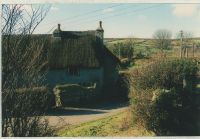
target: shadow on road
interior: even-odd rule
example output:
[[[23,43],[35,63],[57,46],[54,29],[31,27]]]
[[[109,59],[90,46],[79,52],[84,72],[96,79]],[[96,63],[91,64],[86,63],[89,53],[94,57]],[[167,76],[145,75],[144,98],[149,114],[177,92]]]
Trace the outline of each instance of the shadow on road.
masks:
[[[89,107],[66,107],[54,108],[50,110],[50,111],[46,113],[46,116],[65,116],[82,115],[99,114],[101,114],[106,113],[115,109],[117,109],[128,106],[128,105],[127,101],[126,103],[116,103],[110,102],[112,103],[102,103],[97,105],[93,105]]]
[[[74,115],[84,115],[97,114],[106,113],[105,111],[95,110],[89,109],[73,108],[55,108],[53,109],[46,114],[46,116],[64,116],[71,115],[69,116]]]

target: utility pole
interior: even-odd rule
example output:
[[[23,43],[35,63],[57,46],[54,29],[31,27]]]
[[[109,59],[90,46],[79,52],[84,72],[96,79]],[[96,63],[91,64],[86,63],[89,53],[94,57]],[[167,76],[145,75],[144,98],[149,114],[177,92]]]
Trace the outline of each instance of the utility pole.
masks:
[[[183,45],[183,31],[181,29],[180,34],[181,45],[180,48],[180,56],[182,59],[182,51],[183,47],[182,49]]]
[[[194,43],[192,44],[193,52],[193,59],[194,57]]]
[[[186,56],[188,59],[188,48],[184,48],[186,49]]]
[[[119,48],[118,54],[119,56],[119,60],[121,58],[120,51],[120,44],[118,44]]]

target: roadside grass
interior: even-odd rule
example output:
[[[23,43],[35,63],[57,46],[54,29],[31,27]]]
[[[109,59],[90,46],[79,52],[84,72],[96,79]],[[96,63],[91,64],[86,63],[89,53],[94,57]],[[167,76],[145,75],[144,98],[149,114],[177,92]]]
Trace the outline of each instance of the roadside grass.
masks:
[[[66,127],[58,131],[57,132],[57,136],[65,137],[63,136],[71,137],[75,137],[79,136],[84,137],[89,136],[87,137],[96,136],[120,136],[154,136],[154,134],[152,132],[148,131],[145,129],[137,126],[131,123],[129,117],[130,119],[130,112],[126,111],[125,112],[121,112],[115,115],[104,118],[97,120],[89,122],[83,123],[83,124]]]

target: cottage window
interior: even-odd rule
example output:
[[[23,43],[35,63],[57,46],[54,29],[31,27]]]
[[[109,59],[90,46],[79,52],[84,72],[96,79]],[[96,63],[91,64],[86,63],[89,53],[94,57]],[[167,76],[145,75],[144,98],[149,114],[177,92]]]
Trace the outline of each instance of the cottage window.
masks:
[[[80,70],[77,68],[73,68],[75,67],[71,68],[68,68],[67,70],[67,74],[73,76],[80,76]]]

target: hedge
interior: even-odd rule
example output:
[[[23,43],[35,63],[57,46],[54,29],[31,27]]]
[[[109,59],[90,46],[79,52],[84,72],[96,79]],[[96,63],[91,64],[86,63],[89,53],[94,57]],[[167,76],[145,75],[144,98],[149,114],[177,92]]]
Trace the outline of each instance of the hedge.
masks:
[[[91,101],[93,101],[93,99],[97,98],[98,94],[98,92],[95,85],[90,87],[86,87],[76,84],[66,84],[64,85],[58,85],[52,90],[54,90],[56,105],[57,107],[70,105],[73,104],[77,104],[77,105],[90,102]]]
[[[167,136],[174,135],[172,136],[181,135],[200,135],[200,123],[199,125],[200,117],[199,104],[200,94],[195,91],[196,87],[197,76],[198,68],[195,62],[189,59],[175,59],[171,60],[164,60],[158,61],[144,68],[139,71],[132,73],[132,77],[130,81],[131,84],[130,89],[130,99],[132,110],[133,110],[134,120],[148,129],[153,131],[157,135],[162,135]]]
[[[3,101],[7,101],[6,106],[4,106],[5,110],[9,111],[9,114],[6,115],[18,116],[27,115],[35,115],[42,114],[52,107],[53,98],[53,94],[51,93],[50,92],[47,87],[43,86],[42,87],[26,88],[22,88],[14,90],[16,91],[8,90],[2,93],[2,97]],[[16,107],[14,108],[8,108],[10,107]]]
[[[28,101],[29,104],[26,104],[32,106],[32,109],[38,111],[44,112],[51,108],[53,104],[53,95],[47,87],[43,86],[41,87],[28,88],[22,89],[18,89],[15,91],[21,95],[19,95],[22,99],[26,97],[27,97],[32,100]]]

